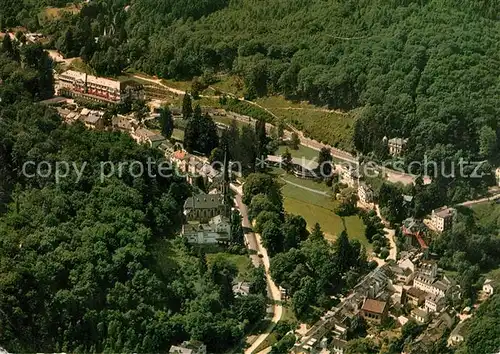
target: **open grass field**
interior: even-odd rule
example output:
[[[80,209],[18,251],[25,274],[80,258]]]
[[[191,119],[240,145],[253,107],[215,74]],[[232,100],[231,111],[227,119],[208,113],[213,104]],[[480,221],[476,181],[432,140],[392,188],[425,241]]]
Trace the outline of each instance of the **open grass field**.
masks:
[[[211,85],[212,88],[221,92],[234,94],[238,97],[242,97],[244,94],[244,84],[242,79],[236,76],[226,75],[220,75],[217,82]]]
[[[319,155],[319,151],[300,145],[298,150],[296,150],[289,148],[288,149],[293,158],[300,158],[304,157],[305,159],[312,160],[317,159]],[[277,155],[281,155],[286,151],[287,147],[288,146],[280,146],[277,152],[276,153]]]
[[[213,117],[214,121],[215,121],[229,126],[233,120],[234,119],[226,116],[215,116]],[[254,125],[250,122],[246,123],[239,120],[235,120],[236,122],[236,127],[237,125],[240,129],[244,126],[249,125]]]
[[[172,134],[172,138],[176,139],[177,140],[183,141],[184,139],[184,130],[179,129],[175,128],[174,129]]]
[[[235,265],[238,270],[238,275],[236,280],[241,281],[249,280],[249,273],[253,267],[250,259],[248,255],[237,255],[231,254],[224,252],[219,252],[217,253],[211,253],[206,255],[207,259],[207,263],[210,265],[215,259],[220,258],[225,259],[234,265]]]
[[[332,190],[322,181],[318,181],[309,179],[303,179],[296,177],[292,174],[288,174],[282,169],[275,167],[271,167],[273,168],[269,168],[269,174],[270,174],[280,179],[278,181],[281,185],[285,185],[283,179],[292,183],[297,184],[303,186],[307,188],[313,189],[323,193],[331,193]]]
[[[473,205],[471,208],[478,223],[483,226],[490,227],[495,227],[500,228],[500,204],[493,202],[487,202],[479,204]]]
[[[80,10],[80,6],[70,3],[65,7],[48,7],[46,8],[41,12],[40,17],[44,20],[55,20],[60,19],[65,12],[68,13],[75,14],[79,12]]]
[[[285,211],[302,216],[306,221],[310,230],[316,222],[320,224],[325,234],[326,238],[332,241],[344,230],[344,223],[350,238],[359,240],[369,251],[371,246],[364,236],[364,225],[360,217],[356,215],[344,218],[343,219],[334,213],[335,202],[329,197],[304,190],[298,187],[287,184],[281,188],[283,194]]]
[[[185,91],[190,91],[191,89],[192,82],[190,81],[179,81],[168,79],[161,79],[162,83],[167,86],[180,90]]]
[[[276,115],[304,132],[305,135],[339,148],[348,149],[352,149],[352,138],[354,121],[353,114],[334,111],[314,106],[306,102],[295,102],[289,101],[281,96],[270,96],[272,97],[259,98],[256,102],[271,111]]]

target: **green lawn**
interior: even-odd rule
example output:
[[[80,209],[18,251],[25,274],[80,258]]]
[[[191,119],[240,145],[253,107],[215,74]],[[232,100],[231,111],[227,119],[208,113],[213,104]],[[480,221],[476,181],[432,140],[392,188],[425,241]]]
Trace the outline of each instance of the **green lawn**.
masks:
[[[211,85],[215,89],[225,93],[230,93],[235,95],[238,97],[242,97],[244,93],[244,84],[242,79],[238,77],[234,76],[224,75],[219,76],[219,81]]]
[[[486,202],[479,204],[474,205],[470,208],[474,211],[474,215],[478,223],[483,226],[490,227],[500,227],[500,205],[495,202]]]
[[[499,268],[492,270],[489,272],[483,275],[486,277],[484,278],[491,279],[495,282],[498,283],[500,282],[500,268]]]
[[[190,91],[191,89],[192,82],[190,81],[179,81],[168,79],[161,79],[162,83],[167,86],[170,87],[180,90],[185,91]]]
[[[320,195],[288,184],[282,187],[282,191],[284,198],[284,203],[285,211],[294,214],[301,215],[306,221],[310,230],[317,221],[325,233],[326,238],[333,241],[336,237],[344,228],[344,224],[341,218],[335,214],[333,210],[336,202],[329,197]],[[359,240],[368,250],[372,248],[364,236],[364,225],[360,217],[358,215],[343,218],[350,238]]]
[[[348,149],[352,149],[352,138],[354,123],[354,114],[331,111],[325,108],[317,107],[306,102],[294,102],[287,100],[281,96],[271,96],[269,97],[259,98],[256,102],[262,106],[267,108],[275,114],[304,132],[304,134],[322,142],[328,143],[339,148]]]
[[[231,254],[224,252],[219,252],[215,253],[210,253],[206,255],[209,266],[214,260],[219,257],[223,258],[227,260],[236,266],[238,270],[238,274],[237,279],[239,281],[244,281],[249,279],[249,273],[253,266],[250,259],[248,255],[237,255]]]
[[[331,188],[326,185],[324,181],[318,180],[304,179],[296,177],[292,174],[288,174],[282,169],[275,167],[270,168],[270,174],[277,177],[279,183],[283,185],[287,183],[282,180],[283,179],[290,182],[296,184],[312,189],[322,192],[330,193],[332,192]]]
[[[304,157],[305,159],[312,160],[316,159],[317,160],[319,155],[319,151],[300,145],[298,150],[296,150],[289,148],[288,149],[293,158],[300,158]],[[277,155],[281,155],[286,151],[287,147],[288,146],[280,146],[277,152],[276,153]]]
[[[183,141],[184,139],[184,130],[179,129],[175,128],[174,129],[172,134],[172,138],[176,139],[177,140]]]

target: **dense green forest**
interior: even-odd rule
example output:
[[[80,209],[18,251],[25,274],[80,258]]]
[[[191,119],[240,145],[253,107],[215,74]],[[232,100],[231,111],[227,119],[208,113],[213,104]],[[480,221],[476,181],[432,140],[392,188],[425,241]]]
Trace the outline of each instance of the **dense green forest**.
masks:
[[[465,337],[464,343],[457,352],[461,354],[470,353],[493,353],[497,351],[500,345],[500,295],[496,294],[485,303],[481,305],[475,315],[470,321],[469,328]]]
[[[180,1],[137,0],[131,3],[124,0],[96,0],[84,5],[79,13],[65,16],[38,26],[53,39],[50,44],[67,56],[80,56],[101,75],[118,75],[124,69],[129,68],[168,78],[185,79],[201,76],[209,81],[217,73],[228,73],[243,78],[247,98],[275,94],[353,112],[356,118],[352,140],[357,152],[381,160],[388,159],[386,146],[382,142],[383,136],[410,138],[404,156],[405,164],[426,158],[448,166],[461,160],[498,162],[500,108],[497,101],[500,96],[500,41],[500,4],[496,1],[454,0],[380,0],[372,1],[276,0],[264,2],[254,0]],[[453,203],[482,194],[492,178],[437,178],[428,195],[437,195],[440,202]],[[422,169],[413,165],[413,173],[420,174]]]
[[[136,144],[129,136],[123,133],[89,131],[80,123],[65,126],[53,108],[31,102],[45,87],[39,87],[37,92],[28,92],[22,87],[26,82],[17,69],[18,62],[9,58],[10,53],[4,51],[0,56],[0,70],[2,77],[0,88],[0,297],[0,344],[12,352],[166,352],[170,345],[190,339],[202,340],[211,352],[220,352],[239,344],[244,333],[265,315],[266,301],[260,285],[250,296],[235,298],[231,286],[237,274],[237,268],[222,257],[208,264],[204,256],[179,240],[170,240],[179,229],[183,202],[190,192],[185,180],[178,177],[151,176],[127,169],[121,174],[101,180],[101,162],[137,161],[146,166],[148,158],[159,162],[163,157],[161,151]],[[48,169],[64,161],[74,165],[83,173],[71,173],[57,183]],[[40,82],[44,72],[26,70],[31,82]],[[42,167],[37,175],[34,168],[22,169],[28,160]],[[264,282],[263,273],[255,277],[256,285]],[[43,61],[44,53],[32,56]]]

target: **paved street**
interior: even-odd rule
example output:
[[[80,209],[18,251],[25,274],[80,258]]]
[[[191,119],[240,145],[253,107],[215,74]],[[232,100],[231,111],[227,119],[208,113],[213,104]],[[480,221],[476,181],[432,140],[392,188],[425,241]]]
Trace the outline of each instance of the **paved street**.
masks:
[[[237,192],[235,199],[236,205],[240,211],[242,218],[242,222],[245,232],[245,239],[248,249],[257,251],[262,256],[255,255],[251,255],[252,261],[255,266],[264,265],[270,298],[271,301],[277,302],[274,307],[272,322],[264,332],[260,335],[256,339],[249,348],[245,350],[245,354],[250,354],[254,352],[260,344],[264,342],[271,332],[276,324],[281,318],[283,310],[282,305],[278,303],[281,301],[281,292],[272,279],[270,273],[270,260],[268,256],[267,251],[262,245],[262,242],[259,235],[252,232],[250,222],[248,218],[248,211],[246,206],[242,201],[242,188],[231,184],[231,189]]]

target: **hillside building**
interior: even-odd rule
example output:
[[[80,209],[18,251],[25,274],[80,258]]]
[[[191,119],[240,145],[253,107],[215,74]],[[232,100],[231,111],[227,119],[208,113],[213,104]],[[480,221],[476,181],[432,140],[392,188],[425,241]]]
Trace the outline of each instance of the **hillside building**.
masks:
[[[142,98],[142,86],[132,81],[122,82],[117,80],[100,77],[77,71],[69,70],[55,76],[56,82],[56,94],[63,96],[75,97],[79,97],[99,102],[116,104],[120,102],[127,96],[134,98]]]
[[[217,215],[209,220],[208,223],[203,223],[196,221],[189,222],[182,226],[182,236],[186,238],[189,243],[204,244],[213,244],[230,241],[231,235],[231,226],[229,218],[222,215]]]
[[[450,208],[445,206],[438,209],[432,210],[431,220],[431,224],[436,231],[441,232],[451,229],[453,224],[453,221],[456,215],[456,211],[454,208]]]
[[[205,345],[201,342],[197,341],[186,341],[181,344],[176,346],[172,346],[169,351],[169,354],[207,354],[207,350]]]
[[[397,138],[393,138],[388,140],[388,144],[389,154],[392,156],[400,156],[404,150],[407,144],[408,140],[409,139]]]

